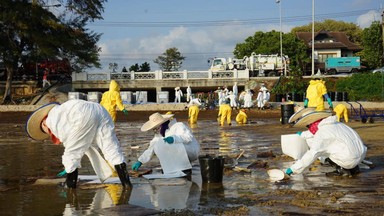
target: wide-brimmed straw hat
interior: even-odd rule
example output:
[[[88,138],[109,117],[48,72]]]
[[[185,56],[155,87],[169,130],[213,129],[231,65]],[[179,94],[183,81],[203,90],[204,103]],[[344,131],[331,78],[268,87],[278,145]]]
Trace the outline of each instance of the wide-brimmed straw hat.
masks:
[[[42,106],[33,112],[29,117],[26,124],[26,131],[29,137],[30,137],[35,140],[42,140],[47,139],[51,136],[50,135],[44,132],[41,127],[41,123],[43,120],[48,114],[53,107],[60,105],[59,103],[55,102],[54,102]]]
[[[157,127],[163,123],[169,120],[173,117],[174,114],[164,115],[159,114],[161,113],[155,113],[150,116],[149,115],[149,119],[146,123],[145,122],[141,128],[141,131],[147,131]]]
[[[332,115],[332,112],[326,111],[315,111],[311,112],[298,119],[296,123],[292,126],[295,127],[306,127],[306,126],[311,124],[314,122],[318,121],[318,120],[326,118]]]
[[[307,107],[309,108],[299,107],[297,105],[297,109],[296,109],[294,114],[289,118],[288,123],[293,123],[298,119],[305,115],[310,113],[316,110],[316,108],[314,107]]]

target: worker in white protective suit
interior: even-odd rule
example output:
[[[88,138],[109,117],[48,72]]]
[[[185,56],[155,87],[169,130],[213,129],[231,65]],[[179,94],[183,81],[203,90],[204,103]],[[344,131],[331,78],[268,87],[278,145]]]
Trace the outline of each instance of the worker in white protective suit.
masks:
[[[236,109],[237,108],[237,104],[236,97],[231,90],[230,92],[229,90],[229,95],[227,97],[230,101],[230,105],[232,109]]]
[[[235,82],[232,88],[232,91],[235,97],[236,102],[238,99],[238,89],[237,82]]]
[[[116,170],[122,184],[125,188],[131,188],[132,186],[126,166],[125,158],[118,139],[115,133],[114,124],[110,115],[100,104],[81,100],[70,100],[62,104],[54,103],[47,104],[41,107],[31,114],[27,121],[26,128],[27,133],[32,139],[39,140],[51,139],[54,144],[58,144],[62,143],[64,147],[64,152],[62,156],[62,162],[65,169],[58,174],[59,178],[66,175],[66,183],[69,188],[76,188],[78,173],[78,168],[81,167],[81,159],[88,150],[93,148],[91,144],[96,143],[101,150],[105,158]]]
[[[252,100],[252,96],[253,96],[252,92],[248,89],[244,97],[244,108],[246,108],[250,109],[253,105]]]
[[[316,108],[307,108],[301,110],[290,118],[290,123],[294,123],[294,127],[307,127],[308,131],[298,132],[301,137],[305,139],[310,149],[285,172],[289,175],[302,172],[318,158],[325,158],[325,162],[328,162],[337,169],[336,171],[327,173],[327,176],[353,176],[360,172],[358,164],[365,158],[367,148],[359,136],[353,129],[342,123],[338,122],[336,116],[332,116],[332,112],[319,111],[315,111]]]
[[[264,95],[262,89],[259,89],[258,95],[257,96],[257,100],[256,98],[257,102],[257,105],[259,110],[262,109],[263,109],[264,105]]]
[[[175,103],[181,103],[181,99],[183,95],[183,93],[181,89],[179,88],[181,87],[176,87],[175,90]]]
[[[192,91],[190,86],[188,85],[186,92],[187,90],[187,102],[191,101],[192,99]]]
[[[195,138],[188,126],[181,122],[177,122],[176,119],[171,119],[174,114],[162,115],[159,113],[155,113],[150,116],[148,121],[141,126],[141,131],[145,132],[151,130],[155,131],[155,136],[150,142],[149,146],[138,159],[138,161],[133,164],[132,169],[137,171],[141,165],[150,161],[154,154],[158,157],[164,174],[178,173],[181,171],[186,174],[189,179],[192,173],[192,169],[191,162],[197,160],[199,154],[200,148],[199,142]]]

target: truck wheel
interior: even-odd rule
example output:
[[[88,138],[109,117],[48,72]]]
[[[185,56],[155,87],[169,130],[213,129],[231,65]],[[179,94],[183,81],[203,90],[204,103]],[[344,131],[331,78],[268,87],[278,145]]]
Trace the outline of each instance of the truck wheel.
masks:
[[[351,68],[351,73],[358,73],[358,69],[354,68],[352,70]]]
[[[368,119],[369,123],[373,124],[374,122],[374,118],[371,117]]]
[[[367,118],[362,118],[361,121],[362,123],[366,123],[367,122]]]
[[[270,77],[273,77],[277,75],[275,71],[272,71],[268,73],[269,78]]]
[[[332,75],[334,75],[338,72],[334,69],[329,69],[331,70],[328,70],[327,74]]]

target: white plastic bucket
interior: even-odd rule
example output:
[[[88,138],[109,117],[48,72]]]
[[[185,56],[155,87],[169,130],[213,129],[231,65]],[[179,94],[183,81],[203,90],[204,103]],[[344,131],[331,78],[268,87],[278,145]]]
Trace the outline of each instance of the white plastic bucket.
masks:
[[[301,138],[298,134],[289,134],[287,135],[281,135],[281,142],[282,152],[287,155],[291,157],[296,160],[296,159],[300,159],[308,150],[308,146],[305,140],[306,139]]]

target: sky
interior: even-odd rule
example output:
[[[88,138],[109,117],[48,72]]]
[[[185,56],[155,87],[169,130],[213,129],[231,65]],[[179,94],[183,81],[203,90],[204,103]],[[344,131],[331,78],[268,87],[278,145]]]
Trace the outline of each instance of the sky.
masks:
[[[189,1],[181,0],[109,0],[105,5],[103,16],[104,20],[97,21],[88,25],[89,30],[103,34],[98,44],[101,48],[100,58],[102,69],[90,68],[90,72],[110,71],[109,63],[118,63],[118,72],[124,66],[128,69],[131,65],[149,62],[152,71],[159,69],[157,64],[153,62],[156,58],[164,53],[169,48],[176,47],[185,59],[180,70],[208,70],[209,66],[207,59],[214,57],[231,57],[237,43],[243,43],[247,37],[251,36],[257,31],[267,32],[272,30],[281,31],[287,34],[293,27],[307,25],[312,22],[312,0],[280,0],[280,4],[273,0],[242,0],[238,1],[220,0],[193,0]],[[384,4],[384,0],[314,0],[314,15],[315,21],[321,21],[329,19],[355,23],[362,28],[369,27],[372,21],[381,21],[381,8]]]

